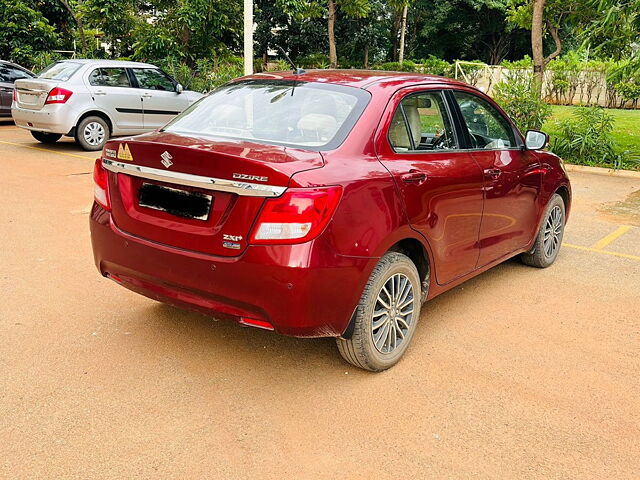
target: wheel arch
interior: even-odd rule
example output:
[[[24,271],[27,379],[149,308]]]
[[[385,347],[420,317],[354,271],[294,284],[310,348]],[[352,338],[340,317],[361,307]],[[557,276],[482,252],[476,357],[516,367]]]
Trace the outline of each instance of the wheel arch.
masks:
[[[77,130],[78,125],[86,118],[90,116],[96,116],[101,118],[107,122],[109,129],[110,137],[113,133],[113,123],[108,114],[101,110],[92,109],[80,115],[75,123],[75,125],[72,132],[74,135]]]
[[[571,203],[571,194],[568,185],[562,184],[556,189],[554,193],[560,195],[563,201],[565,209],[565,220],[568,215],[570,209]]]
[[[397,252],[406,255],[416,265],[421,283],[421,297],[423,303],[425,301],[429,292],[429,288],[433,281],[432,276],[434,272],[433,258],[428,241],[408,226],[405,227],[409,230],[403,228],[393,234],[382,243],[376,253],[375,257],[380,258],[389,252]],[[351,338],[353,331],[356,311],[354,311],[341,337],[346,339]]]
[[[415,265],[418,272],[421,283],[422,300],[426,299],[430,283],[431,263],[427,250],[422,242],[413,237],[409,237],[401,240],[392,245],[386,252],[397,252],[406,255]]]

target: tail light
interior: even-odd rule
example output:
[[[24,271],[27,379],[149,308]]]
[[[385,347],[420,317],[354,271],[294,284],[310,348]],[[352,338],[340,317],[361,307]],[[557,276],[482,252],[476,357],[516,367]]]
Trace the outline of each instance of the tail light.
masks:
[[[14,87],[13,92],[13,102],[17,102],[17,91]]]
[[[105,209],[109,211],[111,210],[109,201],[108,182],[108,175],[102,164],[101,158],[97,158],[95,162],[93,176],[95,185],[94,188],[94,195],[95,201]]]
[[[50,91],[44,105],[51,104],[63,104],[67,102],[73,92],[59,87],[55,87]]]
[[[250,237],[250,244],[293,244],[306,242],[320,235],[332,217],[341,197],[343,187],[337,186],[322,188],[296,188],[288,189],[284,194],[277,198],[266,200]]]

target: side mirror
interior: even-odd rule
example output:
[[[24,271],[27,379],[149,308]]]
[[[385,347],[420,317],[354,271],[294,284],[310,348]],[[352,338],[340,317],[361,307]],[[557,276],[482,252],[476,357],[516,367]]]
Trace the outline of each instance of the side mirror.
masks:
[[[549,141],[549,136],[545,133],[540,131],[534,130],[528,130],[526,133],[525,143],[527,150],[539,150],[545,148]]]
[[[175,87],[175,92],[178,94],[182,93],[184,89],[182,85],[179,83],[177,83]]]

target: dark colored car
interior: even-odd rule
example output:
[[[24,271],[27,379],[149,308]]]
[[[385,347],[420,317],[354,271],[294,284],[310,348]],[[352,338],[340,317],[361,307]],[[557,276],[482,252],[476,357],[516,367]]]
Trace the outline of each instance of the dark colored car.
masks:
[[[416,329],[422,303],[517,254],[524,263],[538,267],[550,266],[558,254],[571,200],[570,184],[559,157],[544,150],[549,138],[541,132],[527,131],[526,140],[500,108],[481,91],[462,83],[438,77],[411,74],[326,70],[297,74],[263,74],[242,78],[211,93],[157,132],[107,143],[95,166],[95,198],[90,221],[95,262],[101,274],[132,290],[158,300],[292,336],[336,337],[340,352],[351,364],[377,372],[395,364],[407,348]]]
[[[0,117],[10,117],[14,86],[14,82],[19,79],[28,79],[36,77],[32,72],[16,64],[6,61],[0,60]]]

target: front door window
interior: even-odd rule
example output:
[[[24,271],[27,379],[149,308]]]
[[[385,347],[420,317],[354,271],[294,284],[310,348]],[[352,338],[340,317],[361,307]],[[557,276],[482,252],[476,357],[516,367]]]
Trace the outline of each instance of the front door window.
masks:
[[[455,91],[454,95],[469,132],[472,148],[489,150],[504,149],[515,147],[515,141],[513,129],[503,116],[489,103],[483,99],[471,94]]]

